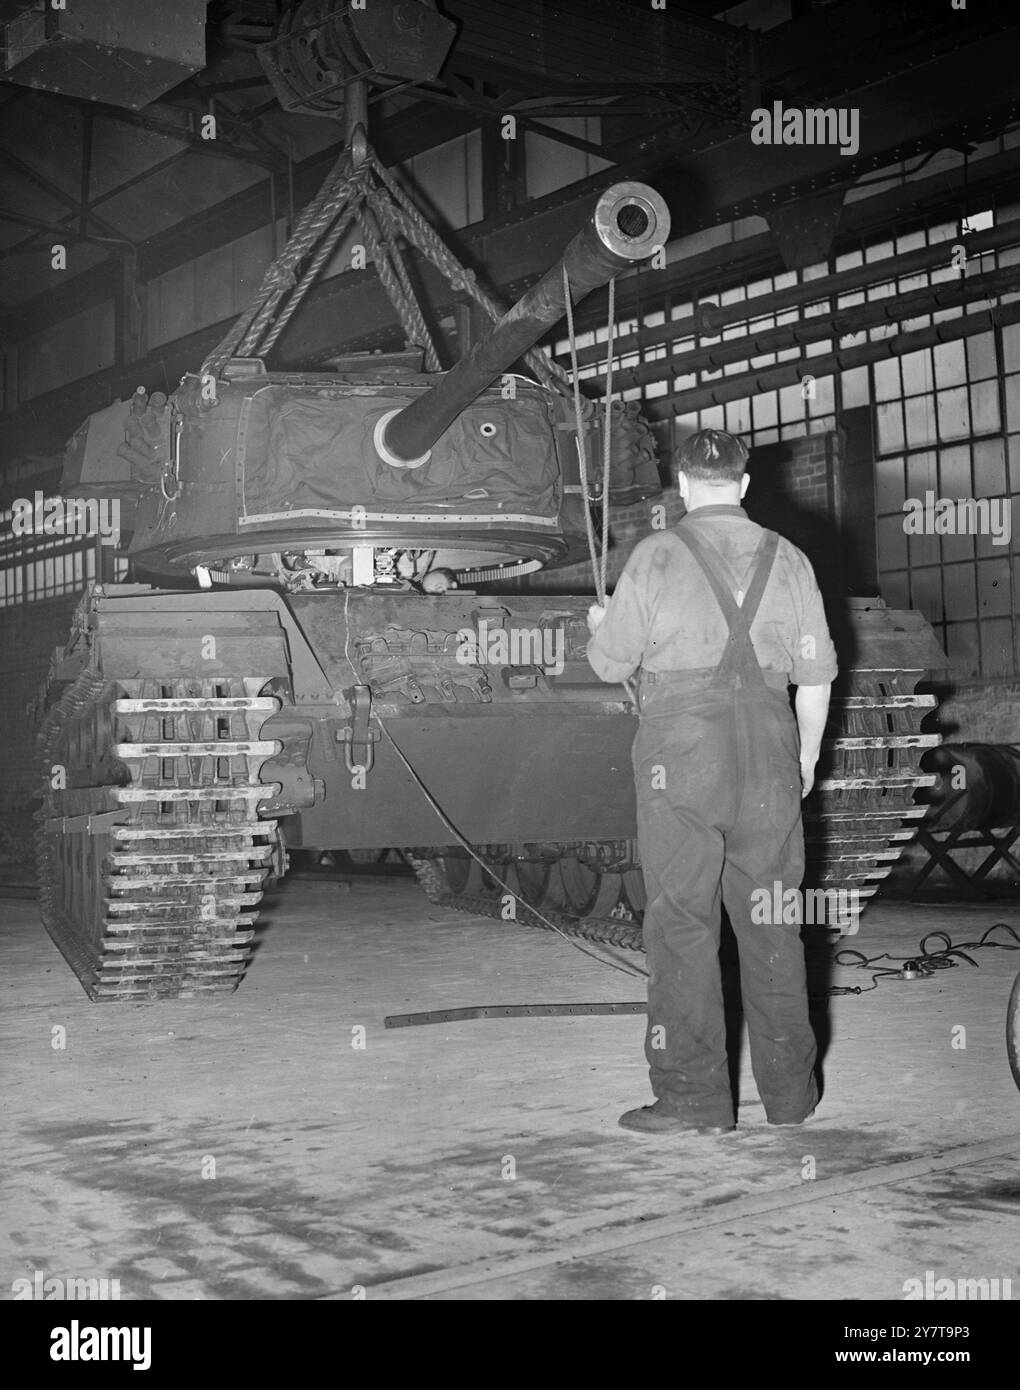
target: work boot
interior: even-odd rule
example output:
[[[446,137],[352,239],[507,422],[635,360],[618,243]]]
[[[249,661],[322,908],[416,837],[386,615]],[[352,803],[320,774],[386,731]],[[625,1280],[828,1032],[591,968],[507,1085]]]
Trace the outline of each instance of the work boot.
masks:
[[[780,1121],[768,1121],[772,1127],[795,1127],[801,1125],[811,1118],[816,1113],[813,1107],[807,1114],[800,1119],[796,1120]]]
[[[618,1121],[620,1127],[642,1133],[685,1133],[709,1136],[718,1136],[735,1130],[735,1125],[715,1126],[693,1124],[676,1113],[664,1108],[660,1100],[651,1105],[630,1110],[621,1115]]]

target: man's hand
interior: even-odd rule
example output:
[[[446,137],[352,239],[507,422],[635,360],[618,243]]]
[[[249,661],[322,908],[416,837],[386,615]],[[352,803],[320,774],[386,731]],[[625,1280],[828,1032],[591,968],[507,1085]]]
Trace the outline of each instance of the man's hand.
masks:
[[[800,762],[802,781],[802,799],[809,795],[814,785],[815,771],[827,718],[831,688],[830,684],[798,686],[795,698],[796,716],[800,742]]]
[[[590,606],[587,613],[587,623],[589,632],[593,635],[603,620],[606,614],[606,608],[597,603]]]
[[[802,782],[802,800],[806,798],[811,792],[814,786],[815,774],[815,762],[808,762],[802,759],[800,767]]]

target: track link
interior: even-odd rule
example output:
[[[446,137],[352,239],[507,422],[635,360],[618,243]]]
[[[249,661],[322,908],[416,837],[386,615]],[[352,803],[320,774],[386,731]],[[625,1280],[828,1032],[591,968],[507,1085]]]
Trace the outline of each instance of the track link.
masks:
[[[544,901],[538,905],[541,917],[515,892],[516,903],[514,923],[549,930],[557,930],[565,935],[619,948],[638,951],[643,949],[641,923],[633,917],[578,916]],[[423,858],[406,851],[405,856],[414,869],[419,884],[433,903],[475,915],[505,920],[502,908],[502,889],[494,895],[463,894],[453,890],[440,861],[434,858]]]
[[[280,700],[258,696],[265,677],[105,682],[92,666],[80,674],[49,713],[40,735],[45,791],[37,838],[42,917],[48,931],[93,1000],[168,999],[235,991],[248,963],[259,901],[275,853],[276,821],[258,819],[258,805],[279,788],[258,782],[260,767],[281,745],[258,737],[262,725],[279,708]]]

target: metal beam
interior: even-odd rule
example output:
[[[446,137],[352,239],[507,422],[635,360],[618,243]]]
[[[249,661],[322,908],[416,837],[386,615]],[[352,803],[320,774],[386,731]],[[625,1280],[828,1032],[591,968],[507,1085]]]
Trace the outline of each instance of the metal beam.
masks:
[[[0,163],[6,164],[27,180],[72,211],[77,212],[79,206],[74,197],[66,192],[37,170],[28,165],[8,149],[0,148]],[[100,216],[90,213],[90,219],[98,229],[110,237],[128,241],[119,230]]]
[[[267,198],[265,182],[259,182],[147,239],[139,248],[139,277],[143,283],[193,258],[196,244],[210,251],[267,224]],[[119,280],[115,266],[98,266],[16,308],[0,322],[0,331],[8,341],[50,326],[70,314],[115,296]],[[425,103],[415,103],[389,122],[376,150],[388,165],[397,163],[478,127],[475,118],[465,111],[446,111],[425,121]],[[314,196],[338,153],[339,143],[317,153],[293,169],[295,205],[301,206]],[[191,150],[185,149],[92,200],[93,208],[186,158]],[[282,173],[276,175],[275,191],[279,207],[287,206],[289,178]]]
[[[169,120],[161,119],[158,114],[146,114],[154,110],[154,103],[140,113],[99,102],[84,103],[77,99],[58,93],[48,93],[52,99],[72,104],[119,124],[140,128],[176,141],[188,147],[192,152],[206,157],[211,156],[226,157],[267,169],[274,167],[274,163],[258,152],[247,150],[229,138],[218,138],[214,140],[204,140],[190,129]]]
[[[875,327],[904,322],[963,305],[1012,293],[1020,289],[1020,267],[1010,265],[994,272],[939,284],[905,294],[880,298],[866,304],[837,310],[830,315],[815,315],[775,328],[669,355],[634,368],[616,369],[613,378],[614,389],[618,391],[704,371],[715,371],[724,366],[818,342],[841,339]],[[606,376],[603,370],[587,380],[600,381]],[[809,357],[802,364],[809,368],[818,359]],[[1013,235],[1020,242],[1020,227]]]
[[[693,315],[618,338],[614,350],[621,356],[692,336],[720,337],[726,327],[838,297],[849,292],[944,267],[950,263],[951,242],[940,242],[797,283],[784,289],[750,297],[721,307],[712,303],[701,303]],[[1015,246],[1020,240],[1020,221],[1010,220],[980,232],[970,233],[960,239],[970,258]],[[577,351],[578,366],[585,366],[603,360],[605,345],[597,344]],[[567,365],[567,354],[560,354],[560,360]],[[768,349],[759,349],[750,355],[756,355]]]
[[[97,245],[105,249],[122,250],[133,250],[132,243],[122,236],[114,237],[106,237],[91,233],[82,233],[64,225],[47,223],[39,219],[0,209],[0,220],[29,228],[39,233],[55,236],[64,241],[84,242]],[[30,246],[27,240],[3,250],[0,254],[5,257],[39,249],[38,247]]]
[[[82,154],[79,211],[79,232],[83,237],[86,233],[89,208],[89,197],[93,143],[93,119],[91,111],[83,111],[82,124]]]
[[[816,379],[892,357],[898,357],[993,329],[1020,322],[1020,304],[1015,303],[964,316],[923,329],[900,333],[880,340],[818,356],[806,357],[777,366],[729,377],[720,382],[673,393],[643,403],[643,413],[652,420],[660,421],[731,401],[743,399],[799,383],[808,373]]]

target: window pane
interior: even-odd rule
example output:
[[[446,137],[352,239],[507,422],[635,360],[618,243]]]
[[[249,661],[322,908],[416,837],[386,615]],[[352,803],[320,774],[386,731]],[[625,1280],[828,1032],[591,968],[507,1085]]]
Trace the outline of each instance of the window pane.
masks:
[[[1020,376],[1007,376],[1005,380],[1005,388],[1007,419],[1007,431],[1012,432],[1020,430]]]
[[[881,453],[894,453],[903,449],[904,443],[903,408],[899,401],[877,406],[877,415],[878,448]]]
[[[992,332],[974,335],[966,340],[967,360],[970,379],[973,382],[995,377],[997,372],[994,336]]]
[[[1003,327],[1002,331],[1003,349],[1003,364],[1005,372],[1014,372],[1020,369],[1020,324],[1010,324]]]
[[[955,675],[961,679],[975,678],[980,674],[979,665],[977,627],[976,623],[952,623],[946,627],[946,647]]]
[[[936,442],[936,430],[934,400],[931,395],[908,398],[905,402],[906,442],[908,447],[919,447]]]
[[[747,397],[740,400],[727,403],[725,407],[726,430],[737,435],[748,432],[751,428],[750,409],[750,401]]]
[[[970,435],[970,416],[967,390],[960,388],[949,390],[941,391],[937,394],[939,435],[943,439],[958,439]]]
[[[800,384],[795,384],[782,388],[779,392],[779,398],[780,418],[784,424],[803,420],[806,412],[806,405]]]
[[[930,565],[935,565],[941,562],[941,555],[938,537],[926,534],[916,535],[911,534],[908,538],[910,563],[911,567]]]
[[[767,392],[753,398],[752,409],[755,430],[775,426],[778,422],[778,400],[776,392]]]
[[[877,509],[879,513],[901,511],[905,496],[904,483],[904,464],[902,458],[876,459],[875,468]]]
[[[879,567],[882,572],[905,568],[907,563],[907,538],[904,533],[903,526],[904,516],[902,514],[878,518],[877,528]]]
[[[932,391],[934,387],[930,351],[923,350],[903,355],[901,361],[904,395],[914,395]]]
[[[1000,496],[1007,491],[1003,439],[977,441],[973,444],[974,472],[974,495],[988,497]]]
[[[807,410],[811,417],[816,421],[821,417],[832,412],[834,408],[834,382],[832,376],[815,379],[814,388],[814,396],[809,398],[807,402]]]
[[[888,606],[894,609],[907,609],[911,607],[910,591],[907,572],[902,571],[883,573],[881,581],[881,595]]]
[[[842,372],[842,388],[844,408],[849,409],[868,404],[869,397],[868,368],[864,366]]]
[[[981,674],[986,677],[1009,675],[1014,673],[1012,638],[1012,621],[1008,618],[997,618],[981,623],[981,645],[982,651]]]
[[[996,431],[1000,428],[1000,419],[997,380],[989,380],[973,384],[970,389],[970,399],[973,434],[984,434]]]
[[[874,362],[875,397],[876,401],[888,401],[897,399],[901,394],[899,359],[894,358]]]
[[[939,486],[936,470],[936,457],[933,451],[924,451],[909,456],[907,460],[907,495],[924,503],[924,493],[930,489],[938,496]]]
[[[969,446],[963,445],[941,450],[939,456],[940,495],[944,497],[951,498],[967,497],[972,495],[971,467]]]
[[[912,606],[921,612],[929,622],[940,622],[942,618],[941,568],[926,568],[913,571],[911,575],[911,584]]]
[[[1010,589],[1010,563],[1008,559],[984,560],[977,565],[978,585],[979,613],[982,617],[1006,615],[1011,612]]]
[[[933,350],[936,385],[940,387],[961,386],[965,381],[965,354],[963,341],[956,341],[937,345]]]
[[[975,617],[977,612],[977,602],[974,566],[970,564],[954,564],[943,567],[943,580],[946,618],[950,620],[957,620]]]
[[[956,561],[973,560],[975,555],[975,535],[969,530],[965,529],[959,534],[947,534],[940,537],[941,543],[941,553],[943,562],[947,564]],[[953,525],[957,524],[958,519],[954,518]]]

